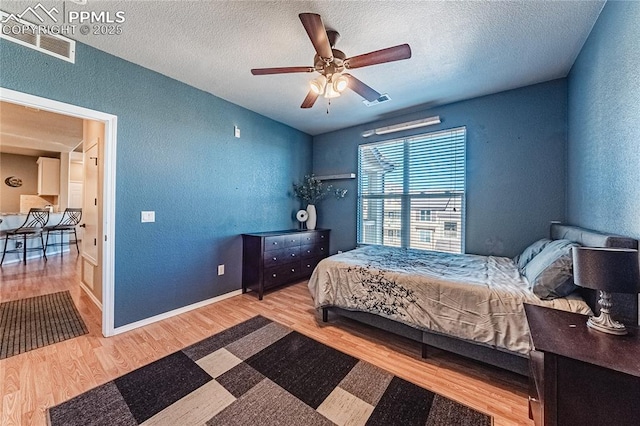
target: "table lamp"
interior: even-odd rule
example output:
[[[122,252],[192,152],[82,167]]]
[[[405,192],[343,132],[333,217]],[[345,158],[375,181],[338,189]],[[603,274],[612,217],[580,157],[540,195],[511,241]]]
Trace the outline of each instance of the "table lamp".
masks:
[[[600,291],[600,297],[598,302],[600,307],[600,316],[590,316],[587,322],[588,327],[606,333],[617,335],[627,334],[627,330],[623,324],[610,317],[610,310],[613,306],[610,293],[637,293],[640,279],[638,251],[633,249],[610,248],[573,247],[573,261],[574,283],[579,286]]]

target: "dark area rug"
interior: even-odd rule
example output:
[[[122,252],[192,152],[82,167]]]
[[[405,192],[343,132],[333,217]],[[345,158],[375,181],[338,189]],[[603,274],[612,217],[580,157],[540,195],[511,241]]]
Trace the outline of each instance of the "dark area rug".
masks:
[[[344,424],[365,425],[492,425],[491,417],[401,379],[377,367],[324,345],[268,319],[258,316],[78,396],[49,410],[50,424],[54,426],[84,425],[202,425],[321,425]]]
[[[65,291],[46,295],[2,303],[0,305],[0,360],[42,347],[86,334],[88,330],[73,302],[71,295],[68,291]]]

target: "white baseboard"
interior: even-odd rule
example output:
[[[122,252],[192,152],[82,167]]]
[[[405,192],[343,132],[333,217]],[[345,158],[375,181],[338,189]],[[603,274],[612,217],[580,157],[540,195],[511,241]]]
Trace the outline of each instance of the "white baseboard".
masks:
[[[83,282],[80,282],[80,286],[81,288],[98,308],[102,311],[102,304],[97,298]]]
[[[192,310],[236,296],[242,294],[242,290],[239,289],[234,291],[186,306],[141,320],[115,328],[112,335],[116,335],[122,333],[166,319]]]

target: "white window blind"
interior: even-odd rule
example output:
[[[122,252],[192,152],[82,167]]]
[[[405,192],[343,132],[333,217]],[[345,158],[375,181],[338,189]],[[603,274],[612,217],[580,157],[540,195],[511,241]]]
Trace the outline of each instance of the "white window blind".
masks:
[[[376,244],[460,253],[464,250],[465,163],[466,127],[452,129],[407,138],[359,145],[358,222],[358,242],[362,244]]]

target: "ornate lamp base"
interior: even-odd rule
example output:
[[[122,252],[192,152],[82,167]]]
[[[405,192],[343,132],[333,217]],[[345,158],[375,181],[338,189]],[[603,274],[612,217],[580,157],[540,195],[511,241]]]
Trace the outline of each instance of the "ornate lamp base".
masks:
[[[598,331],[610,334],[619,335],[627,335],[627,330],[623,324],[611,318],[610,314],[610,310],[613,305],[611,301],[611,297],[609,293],[601,290],[600,295],[599,304],[601,308],[599,317],[591,316],[587,322],[587,326]]]

